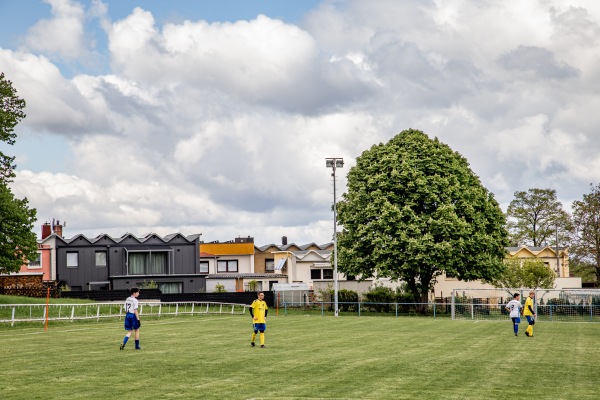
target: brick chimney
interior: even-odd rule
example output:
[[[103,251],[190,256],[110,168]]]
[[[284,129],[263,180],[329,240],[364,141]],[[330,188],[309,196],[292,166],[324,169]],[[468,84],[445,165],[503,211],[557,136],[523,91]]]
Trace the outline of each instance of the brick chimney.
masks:
[[[63,226],[61,225],[59,219],[58,221],[57,219],[56,224],[53,225],[53,231],[57,236],[62,237],[63,231]]]
[[[50,223],[46,222],[42,225],[42,233],[41,238],[42,240],[46,238],[51,235],[52,231],[52,229]]]

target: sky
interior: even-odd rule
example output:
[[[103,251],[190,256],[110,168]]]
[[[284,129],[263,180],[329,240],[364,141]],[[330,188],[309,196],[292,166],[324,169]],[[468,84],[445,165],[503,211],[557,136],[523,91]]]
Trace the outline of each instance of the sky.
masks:
[[[3,153],[16,156],[17,175],[10,187],[18,198],[26,197],[37,212],[36,233],[44,222],[54,219],[66,222],[64,236],[109,234],[113,236],[180,233],[187,235],[202,233],[203,242],[251,236],[257,245],[280,243],[284,235],[290,243],[330,242],[333,234],[333,180],[324,158],[341,156],[346,164],[336,172],[338,200],[346,188],[346,175],[361,153],[411,127],[443,142],[465,157],[482,184],[495,195],[504,212],[516,192],[536,188],[553,188],[566,210],[600,181],[600,6],[598,0],[400,0],[225,0],[215,1],[173,0],[1,0],[0,5],[0,69],[27,103],[25,119],[16,127],[17,143],[12,147],[0,142]]]

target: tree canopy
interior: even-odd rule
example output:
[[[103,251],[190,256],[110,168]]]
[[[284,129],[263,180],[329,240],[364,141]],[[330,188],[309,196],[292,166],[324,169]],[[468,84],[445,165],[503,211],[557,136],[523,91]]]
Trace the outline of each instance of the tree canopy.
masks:
[[[431,139],[421,131],[411,129],[401,132],[385,144],[375,145],[357,158],[356,166],[349,171],[347,191],[338,205],[338,218],[343,228],[339,235],[339,265],[342,272],[359,278],[384,277],[405,281],[416,302],[426,302],[437,277],[444,272],[450,273],[462,280],[493,279],[499,276],[504,268],[505,247],[508,243],[505,227],[505,216],[491,193],[483,187],[479,179],[471,170],[465,158],[437,139]]]
[[[28,199],[17,199],[5,184],[0,184],[0,273],[18,272],[23,264],[28,260],[35,260],[37,257],[37,240],[35,235],[32,231],[33,225],[36,219],[36,210],[28,208]]]
[[[515,198],[511,202],[507,211],[508,228],[511,242],[515,245],[539,246],[556,245],[556,234],[558,228],[559,241],[558,246],[562,243],[564,247],[568,242],[569,234],[572,225],[569,214],[563,210],[561,202],[557,200],[556,190],[552,189],[543,189],[533,188],[526,191],[518,191],[514,193]]]
[[[575,264],[584,270],[590,270],[594,272],[596,282],[600,284],[600,185],[596,186],[590,185],[590,193],[583,196],[583,200],[573,202],[573,221],[575,227],[570,250]]]
[[[506,268],[503,274],[496,280],[491,283],[500,288],[542,288],[547,289],[554,288],[554,283],[557,275],[545,264],[543,260],[535,258],[528,258],[526,259],[511,259],[505,260]]]
[[[16,91],[9,80],[5,79],[4,73],[0,73],[0,141],[5,142],[10,145],[14,145],[16,138],[16,134],[14,131],[15,126],[26,116],[23,110],[25,107],[25,101],[17,96]],[[14,157],[10,157],[6,155],[0,149],[0,183],[8,183],[14,176]]]
[[[14,176],[14,158],[0,152],[0,273],[18,272],[23,264],[30,260],[37,259],[37,241],[32,229],[36,219],[36,210],[28,208],[28,200],[15,198],[8,184]],[[0,72],[0,142],[5,142],[10,145],[14,144],[16,139],[15,127],[19,121],[25,117],[23,110],[25,106],[25,101],[19,98],[11,82],[5,79],[4,74]]]

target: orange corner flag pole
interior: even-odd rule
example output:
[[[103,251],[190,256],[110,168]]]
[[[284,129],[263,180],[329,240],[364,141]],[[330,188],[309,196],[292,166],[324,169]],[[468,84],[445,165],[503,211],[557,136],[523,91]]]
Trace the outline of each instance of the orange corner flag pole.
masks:
[[[47,290],[46,307],[45,319],[45,323],[44,330],[46,331],[48,330],[49,312],[49,303],[50,293],[50,289],[48,286]]]

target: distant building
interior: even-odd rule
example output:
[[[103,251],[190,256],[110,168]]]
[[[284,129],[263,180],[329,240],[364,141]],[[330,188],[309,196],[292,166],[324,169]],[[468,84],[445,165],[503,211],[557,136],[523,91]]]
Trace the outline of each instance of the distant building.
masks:
[[[83,235],[77,235],[70,239],[56,237],[56,280],[70,287],[72,291],[87,290],[111,290],[126,289],[135,286],[139,287],[152,282],[157,284],[162,293],[188,293],[206,290],[205,274],[200,273],[199,252],[199,234],[187,236],[177,233],[161,237],[153,232],[140,238],[128,233],[117,239],[103,233],[92,240]]]

